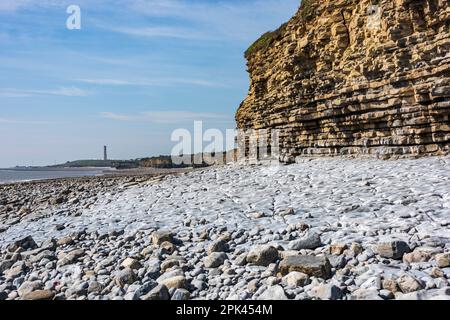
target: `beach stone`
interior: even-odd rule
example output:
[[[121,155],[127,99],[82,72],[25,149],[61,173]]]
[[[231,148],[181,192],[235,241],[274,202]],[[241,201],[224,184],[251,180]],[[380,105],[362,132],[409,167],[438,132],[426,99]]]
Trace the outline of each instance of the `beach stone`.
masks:
[[[400,289],[396,281],[392,279],[384,279],[382,282],[382,288],[391,292],[394,293],[398,292]]]
[[[228,252],[229,250],[229,246],[227,242],[223,240],[219,240],[215,241],[209,246],[207,251],[208,253],[209,254],[217,252]]]
[[[431,258],[431,254],[425,251],[420,250],[416,250],[410,253],[404,254],[403,258],[403,262],[408,264],[425,262],[429,261]]]
[[[62,255],[62,257],[58,259],[58,264],[62,266],[69,265],[75,263],[77,260],[85,255],[85,251],[81,249],[76,249],[66,254]]]
[[[353,300],[383,300],[383,298],[379,296],[379,291],[375,288],[359,288],[352,293],[351,296]]]
[[[168,242],[173,243],[174,238],[172,237],[174,236],[172,232],[167,230],[159,230],[161,231],[156,231],[153,233],[151,238],[153,245],[158,246],[165,242]]]
[[[169,289],[175,288],[176,289],[185,288],[186,286],[186,278],[183,276],[177,276],[173,277],[158,281],[158,283],[165,286]]]
[[[163,301],[170,300],[170,297],[168,289],[165,285],[158,285],[147,294],[141,297],[141,300],[152,301]]]
[[[342,299],[343,295],[343,293],[341,289],[335,285],[331,284],[321,284],[311,289],[309,293],[310,296],[321,300],[337,300]]]
[[[422,290],[406,294],[398,295],[396,296],[396,300],[441,300],[450,301],[450,287],[446,287],[448,288],[429,290]]]
[[[60,246],[64,246],[73,244],[74,242],[73,238],[70,236],[67,236],[63,237],[57,240],[57,245]]]
[[[344,252],[344,251],[348,249],[348,246],[345,244],[332,244],[330,248],[330,254],[339,256],[340,254],[341,256]]]
[[[298,287],[302,287],[308,284],[309,280],[309,279],[308,275],[303,273],[294,271],[283,277],[282,282],[284,285],[293,287],[297,288]]]
[[[17,291],[19,295],[20,296],[22,297],[26,294],[30,293],[34,291],[40,290],[42,287],[42,283],[39,281],[24,281],[20,286]]]
[[[38,248],[38,246],[34,240],[31,236],[28,236],[20,240],[18,240],[8,246],[7,248],[9,252],[14,252],[18,250],[19,248],[25,250],[32,250]]]
[[[25,300],[32,300],[36,301],[49,300],[53,300],[55,293],[49,290],[35,290],[37,291],[30,292],[23,294],[22,299]]]
[[[8,260],[4,260],[0,262],[0,273],[2,273],[9,269],[13,266],[15,262],[13,260],[9,259]]]
[[[405,274],[400,277],[397,281],[399,287],[403,293],[409,293],[421,290],[423,288],[420,282],[413,277]]]
[[[130,285],[134,283],[137,279],[137,277],[132,268],[125,268],[117,273],[114,280],[117,286],[118,286],[122,288],[126,285],[128,284]]]
[[[442,254],[437,254],[435,257],[436,262],[438,267],[441,268],[445,268],[450,267],[450,254],[446,253]]]
[[[102,284],[97,281],[91,281],[89,284],[88,289],[88,293],[100,293],[103,289],[103,288]]]
[[[227,256],[225,253],[221,252],[213,252],[204,260],[204,264],[206,268],[216,268],[220,267],[224,263],[227,258]]]
[[[259,246],[256,246],[251,249],[246,258],[247,262],[258,266],[264,266],[266,267],[278,260],[278,250],[272,246],[268,245],[263,245]]]
[[[137,260],[132,258],[127,258],[122,262],[121,266],[124,268],[129,268],[134,270],[138,270],[142,268],[142,267],[141,263]]]
[[[172,243],[168,241],[164,241],[160,246],[160,247],[162,254],[165,254],[170,255],[174,253],[176,249],[176,246]]]
[[[184,289],[177,289],[172,296],[171,300],[184,301],[185,301],[189,300],[190,296],[190,292]]]
[[[312,233],[301,239],[293,241],[289,243],[288,248],[290,250],[314,250],[322,246],[322,242],[320,236],[316,233]]]
[[[360,243],[354,242],[350,245],[350,252],[352,252],[353,256],[357,256],[361,254],[364,250],[363,246]]]
[[[276,213],[280,216],[284,217],[286,216],[290,216],[295,214],[295,210],[292,208],[285,208],[287,209],[283,209],[277,212],[279,213]]]
[[[297,256],[292,256],[288,257],[281,262],[279,268],[280,274],[283,276],[287,275],[291,272],[297,271],[308,275],[317,277],[327,279],[331,277],[331,266],[329,261],[326,257],[306,256],[299,255]]]
[[[403,259],[402,258],[405,253],[409,253],[411,251],[407,243],[403,241],[393,241],[389,242],[379,243],[376,249],[377,253],[382,257],[397,260]]]
[[[259,297],[258,300],[267,300],[265,301],[272,300],[277,301],[288,300],[284,290],[281,286],[278,285],[267,288]]]

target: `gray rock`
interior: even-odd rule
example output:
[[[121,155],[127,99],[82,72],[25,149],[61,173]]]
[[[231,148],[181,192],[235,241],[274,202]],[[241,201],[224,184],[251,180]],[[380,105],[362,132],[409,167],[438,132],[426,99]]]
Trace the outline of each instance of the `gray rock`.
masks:
[[[129,268],[127,268],[122,270],[117,273],[114,280],[116,284],[117,285],[122,288],[126,285],[128,284],[132,284],[137,281],[137,277],[133,270]]]
[[[170,297],[169,292],[166,286],[164,285],[158,285],[147,294],[141,297],[141,300],[145,300],[150,301],[148,300],[154,301],[159,300],[170,300]]]
[[[28,293],[38,290],[42,288],[42,283],[39,281],[26,281],[21,284],[21,286],[17,289],[19,296],[23,296]]]
[[[338,287],[332,284],[321,284],[311,289],[310,293],[309,291],[309,295],[315,298],[322,300],[337,300],[342,299],[343,295],[343,294],[342,290]]]
[[[351,296],[353,300],[382,300],[384,299],[379,296],[379,292],[377,289],[373,288],[366,289],[362,288],[361,288],[354,291]]]
[[[294,287],[302,287],[308,284],[309,280],[309,276],[305,274],[300,272],[296,272],[294,271],[283,277],[282,281],[284,285]]]
[[[266,267],[273,263],[277,261],[279,256],[278,254],[278,250],[272,246],[268,245],[263,245],[261,246],[257,246],[252,248],[248,254],[246,259],[248,263],[260,266],[266,266]]]
[[[229,251],[229,247],[228,243],[223,240],[219,240],[215,241],[209,246],[207,251],[209,255],[210,254],[216,252],[227,252]]]
[[[204,260],[204,264],[206,268],[217,268],[223,264],[227,258],[227,256],[225,253],[221,252],[215,252],[211,254]]]
[[[283,288],[281,286],[277,285],[271,287],[267,289],[259,296],[258,300],[269,300],[275,301],[288,300]]]
[[[402,259],[404,254],[409,253],[411,250],[407,243],[403,241],[390,241],[392,242],[379,243],[376,249],[377,253],[382,257],[391,259],[400,260]]]
[[[316,233],[311,233],[313,234],[308,234],[308,235],[301,239],[290,242],[288,246],[289,250],[297,250],[295,251],[304,250],[314,250],[322,246],[323,245],[320,236]]]
[[[34,240],[31,236],[29,236],[17,241],[16,241],[12,244],[8,246],[8,251],[13,252],[17,251],[17,249],[30,250],[38,248],[38,246]]]
[[[190,296],[190,292],[184,289],[177,289],[172,296],[171,300],[185,301],[189,300]]]
[[[280,272],[283,276],[287,275],[291,272],[295,271],[307,274],[309,276],[313,276],[321,278],[327,279],[331,277],[331,266],[329,261],[326,257],[306,256],[296,255],[298,256],[289,256],[284,259],[280,264],[279,268]]]
[[[173,243],[174,240],[172,231],[166,230],[161,230],[153,233],[151,238],[154,245],[158,245],[158,246],[165,242],[168,242]]]
[[[416,279],[410,275],[404,274],[397,281],[398,285],[403,293],[409,293],[421,290],[423,287],[421,283]]]

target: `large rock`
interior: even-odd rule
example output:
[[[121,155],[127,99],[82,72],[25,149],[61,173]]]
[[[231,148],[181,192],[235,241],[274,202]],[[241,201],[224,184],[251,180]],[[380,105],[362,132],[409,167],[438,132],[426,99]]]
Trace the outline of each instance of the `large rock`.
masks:
[[[30,292],[23,295],[22,298],[24,300],[31,300],[38,301],[47,300],[51,300],[54,298],[55,294],[55,293],[49,290],[35,290],[37,291]]]
[[[283,277],[282,281],[284,285],[292,287],[302,287],[308,284],[309,280],[309,276],[303,273],[294,271]]]
[[[227,242],[223,240],[216,240],[218,241],[214,241],[208,248],[208,254],[210,254],[216,252],[228,252],[229,250],[229,246]]]
[[[152,301],[159,300],[169,300],[170,298],[169,292],[167,287],[164,285],[159,285],[156,287],[147,294],[141,297],[141,300],[154,300]]]
[[[186,278],[183,276],[177,276],[173,277],[158,281],[158,283],[165,286],[169,289],[175,288],[176,289],[181,289],[186,288]]]
[[[17,291],[18,291],[19,296],[23,297],[25,295],[30,293],[41,289],[42,287],[42,283],[39,281],[24,281],[20,286]]]
[[[165,242],[168,242],[173,243],[173,234],[171,231],[165,230],[159,230],[161,231],[156,231],[152,234],[151,239],[153,244],[158,246]]]
[[[342,299],[343,295],[343,293],[341,289],[335,285],[331,284],[321,284],[311,289],[309,293],[310,296],[321,300],[337,300]]]
[[[411,252],[410,248],[406,242],[400,241],[392,241],[390,242],[386,242],[378,244],[376,248],[377,253],[381,256],[385,258],[393,259],[398,260],[402,259],[404,254]]]
[[[437,254],[435,257],[436,263],[439,268],[445,268],[450,267],[450,254],[446,253],[442,254]]]
[[[281,261],[279,268],[280,273],[284,276],[290,273],[295,271],[299,272],[312,276],[327,279],[331,277],[331,266],[329,261],[326,257],[306,256],[299,255],[297,256],[290,256]]]
[[[288,300],[283,288],[281,286],[278,285],[270,287],[261,294],[258,299],[261,300],[269,300],[275,301]]]
[[[143,267],[142,266],[141,263],[137,260],[133,258],[127,258],[122,262],[121,266],[124,268],[129,268],[134,270],[138,270]]]
[[[252,248],[248,254],[246,259],[248,263],[260,266],[268,266],[272,263],[274,263],[277,259],[278,261],[278,250],[272,246],[268,245],[263,245],[261,246],[257,246]]]
[[[227,259],[227,255],[225,253],[221,252],[214,252],[209,255],[209,256],[205,258],[204,263],[205,267],[208,268],[217,268],[221,266],[225,261]]]
[[[133,270],[130,268],[125,268],[117,273],[115,277],[115,282],[119,287],[123,287],[128,284],[132,284],[137,281],[137,277]]]
[[[418,280],[411,276],[405,274],[400,277],[397,281],[399,287],[403,293],[411,293],[423,289],[422,285]]]
[[[322,242],[320,237],[319,235],[315,233],[311,233],[304,237],[304,238],[290,242],[289,246],[287,247],[291,250],[298,250],[296,251],[303,250],[313,250],[322,246]]]
[[[17,251],[19,248],[23,250],[30,250],[38,248],[38,246],[34,240],[31,236],[28,236],[24,238],[16,241],[8,246],[8,251],[13,252]]]

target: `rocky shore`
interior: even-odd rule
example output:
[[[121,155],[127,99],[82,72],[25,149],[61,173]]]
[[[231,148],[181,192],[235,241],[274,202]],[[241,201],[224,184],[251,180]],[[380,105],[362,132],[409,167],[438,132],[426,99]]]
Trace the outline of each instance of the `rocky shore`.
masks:
[[[79,179],[0,186],[0,300],[86,299],[100,300],[273,299],[342,299],[346,300],[363,299],[450,299],[450,157],[433,157],[413,160],[386,161],[366,159],[302,159],[296,164],[278,167],[229,165],[176,175]]]

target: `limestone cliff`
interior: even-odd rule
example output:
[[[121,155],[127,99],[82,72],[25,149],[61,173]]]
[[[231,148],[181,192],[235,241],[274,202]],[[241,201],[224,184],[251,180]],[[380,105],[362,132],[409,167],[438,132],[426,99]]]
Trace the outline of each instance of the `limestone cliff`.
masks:
[[[291,20],[276,31],[264,35],[246,53],[251,81],[249,93],[237,112],[236,118],[239,129],[281,129],[281,152],[285,161],[304,154],[330,155],[341,154],[376,154],[386,156],[410,154],[439,154],[448,152],[450,143],[450,0],[304,0],[300,9]]]

